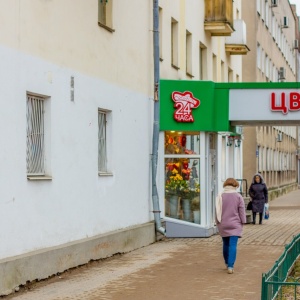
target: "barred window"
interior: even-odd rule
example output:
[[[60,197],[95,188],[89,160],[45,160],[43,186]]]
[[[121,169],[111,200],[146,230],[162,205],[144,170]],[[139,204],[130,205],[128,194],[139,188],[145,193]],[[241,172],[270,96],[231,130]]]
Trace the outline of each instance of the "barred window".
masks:
[[[99,110],[98,113],[98,171],[101,172],[107,172],[107,155],[106,136],[106,112]]]
[[[26,157],[27,163],[27,175],[45,175],[45,164],[44,160],[45,156],[44,137],[44,104],[45,98],[27,95],[27,153]]]

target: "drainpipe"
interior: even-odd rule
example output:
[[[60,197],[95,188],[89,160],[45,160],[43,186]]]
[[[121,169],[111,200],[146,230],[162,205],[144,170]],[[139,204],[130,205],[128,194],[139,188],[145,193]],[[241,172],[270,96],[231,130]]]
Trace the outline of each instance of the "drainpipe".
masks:
[[[154,67],[154,116],[153,129],[152,152],[152,194],[153,210],[155,222],[156,231],[160,232],[161,234],[165,235],[165,229],[162,227],[161,222],[159,204],[159,200],[156,181],[157,169],[158,153],[159,131],[159,13],[158,0],[153,0],[153,33]]]

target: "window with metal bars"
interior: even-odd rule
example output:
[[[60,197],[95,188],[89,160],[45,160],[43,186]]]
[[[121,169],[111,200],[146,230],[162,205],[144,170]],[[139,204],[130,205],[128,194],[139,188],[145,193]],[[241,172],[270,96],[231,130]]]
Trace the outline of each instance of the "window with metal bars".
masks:
[[[98,172],[101,173],[107,173],[107,143],[106,136],[107,112],[102,110],[98,110]]]
[[[44,104],[45,98],[29,95],[27,95],[27,153],[26,157],[27,163],[27,175],[33,175],[31,176],[40,175],[45,175],[45,155],[44,132]]]

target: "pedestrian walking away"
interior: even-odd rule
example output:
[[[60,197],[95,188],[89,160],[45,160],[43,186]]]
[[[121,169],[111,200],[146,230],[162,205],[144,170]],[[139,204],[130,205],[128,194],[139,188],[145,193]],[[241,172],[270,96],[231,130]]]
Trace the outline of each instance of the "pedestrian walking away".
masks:
[[[233,178],[227,178],[223,185],[223,192],[217,196],[216,201],[216,222],[219,233],[222,238],[223,244],[223,255],[226,267],[228,274],[232,274],[234,270],[234,265],[236,260],[238,239],[242,237],[243,226],[246,222],[245,206],[243,197],[237,192],[237,188],[239,187],[239,183]]]
[[[256,216],[258,212],[259,214],[259,224],[262,224],[263,217],[263,213],[265,208],[265,204],[268,203],[268,190],[263,178],[260,173],[258,173],[254,175],[252,182],[249,188],[249,195],[251,199],[250,201],[252,201],[252,206],[253,224],[256,224]]]

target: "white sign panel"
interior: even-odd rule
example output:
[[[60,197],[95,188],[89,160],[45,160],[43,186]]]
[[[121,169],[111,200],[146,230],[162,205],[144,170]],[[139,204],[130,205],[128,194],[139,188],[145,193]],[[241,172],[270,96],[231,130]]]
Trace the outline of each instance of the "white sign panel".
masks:
[[[229,92],[229,120],[234,122],[239,121],[249,122],[253,121],[276,122],[299,121],[300,124],[300,90],[296,89],[231,89]]]

